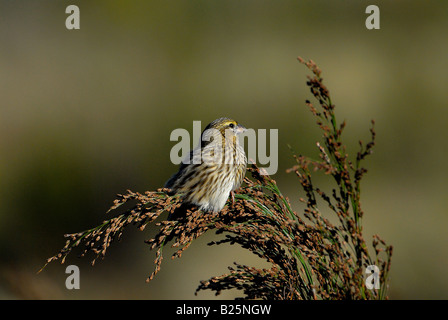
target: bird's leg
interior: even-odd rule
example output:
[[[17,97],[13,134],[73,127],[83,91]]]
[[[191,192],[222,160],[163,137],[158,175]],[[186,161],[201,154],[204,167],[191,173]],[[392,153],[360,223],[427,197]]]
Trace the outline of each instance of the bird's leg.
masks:
[[[230,194],[231,194],[232,204],[232,208],[233,208],[235,204],[234,191],[231,191]]]

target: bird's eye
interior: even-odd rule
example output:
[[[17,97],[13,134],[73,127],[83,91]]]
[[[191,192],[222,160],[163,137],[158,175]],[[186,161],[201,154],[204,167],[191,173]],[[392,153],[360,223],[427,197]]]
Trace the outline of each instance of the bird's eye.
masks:
[[[230,128],[234,128],[234,124],[232,123],[230,124],[229,125]]]

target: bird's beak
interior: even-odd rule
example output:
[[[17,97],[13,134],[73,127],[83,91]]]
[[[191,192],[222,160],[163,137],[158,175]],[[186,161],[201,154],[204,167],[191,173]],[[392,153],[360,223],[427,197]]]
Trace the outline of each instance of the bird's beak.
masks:
[[[236,126],[235,131],[236,134],[240,134],[246,131],[247,129],[243,126],[239,124],[239,125]]]

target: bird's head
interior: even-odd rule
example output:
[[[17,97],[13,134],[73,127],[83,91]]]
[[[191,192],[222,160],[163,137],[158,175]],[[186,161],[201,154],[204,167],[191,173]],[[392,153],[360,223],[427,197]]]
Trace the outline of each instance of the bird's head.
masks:
[[[202,134],[202,141],[206,143],[213,141],[215,137],[219,134],[221,135],[222,139],[231,138],[236,143],[236,136],[246,131],[247,129],[236,121],[227,117],[223,117],[215,120],[208,124],[204,130]]]
[[[234,120],[229,118],[224,117],[215,120],[208,125],[205,129],[204,131],[208,129],[215,129],[220,131],[222,135],[225,135],[227,129],[231,133],[235,134],[236,135],[246,131],[246,128]]]

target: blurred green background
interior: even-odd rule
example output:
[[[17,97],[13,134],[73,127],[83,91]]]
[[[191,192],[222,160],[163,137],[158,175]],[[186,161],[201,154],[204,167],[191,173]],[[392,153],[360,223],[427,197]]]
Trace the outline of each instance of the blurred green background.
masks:
[[[0,298],[37,299],[209,299],[215,296],[207,291],[193,296],[199,281],[224,273],[234,261],[254,265],[264,264],[255,257],[234,246],[209,247],[205,244],[216,237],[211,233],[195,241],[181,259],[171,260],[168,253],[155,280],[148,284],[144,280],[152,272],[154,255],[143,241],[156,231],[149,229],[142,232],[129,228],[122,241],[112,246],[106,259],[91,267],[88,258],[69,257],[66,265],[50,264],[41,274],[35,274],[47,259],[65,245],[64,234],[83,230],[100,223],[116,195],[128,189],[141,192],[160,188],[177,167],[170,162],[169,153],[174,143],[168,139],[174,128],[192,130],[192,120],[201,120],[203,126],[220,116],[231,116],[249,128],[279,129],[279,171],[274,177],[285,194],[289,196],[298,210],[297,198],[303,196],[296,178],[284,171],[294,164],[287,143],[300,153],[312,156],[317,154],[315,143],[321,136],[304,101],[312,97],[305,84],[308,70],[296,61],[297,55],[316,61],[331,92],[338,119],[347,121],[345,143],[354,151],[359,139],[368,140],[370,120],[376,119],[377,143],[373,156],[365,162],[369,170],[362,184],[365,234],[368,241],[375,232],[394,246],[390,287],[391,299],[448,299],[447,165],[448,3],[440,1],[273,1],[43,1],[0,1]],[[381,11],[381,29],[369,31],[365,26],[365,8],[370,4],[377,4]],[[65,266],[77,264],[81,271],[81,290],[65,289]],[[81,30],[67,30],[65,7],[78,4],[81,14]],[[232,299],[239,292],[227,292],[219,297]]]

